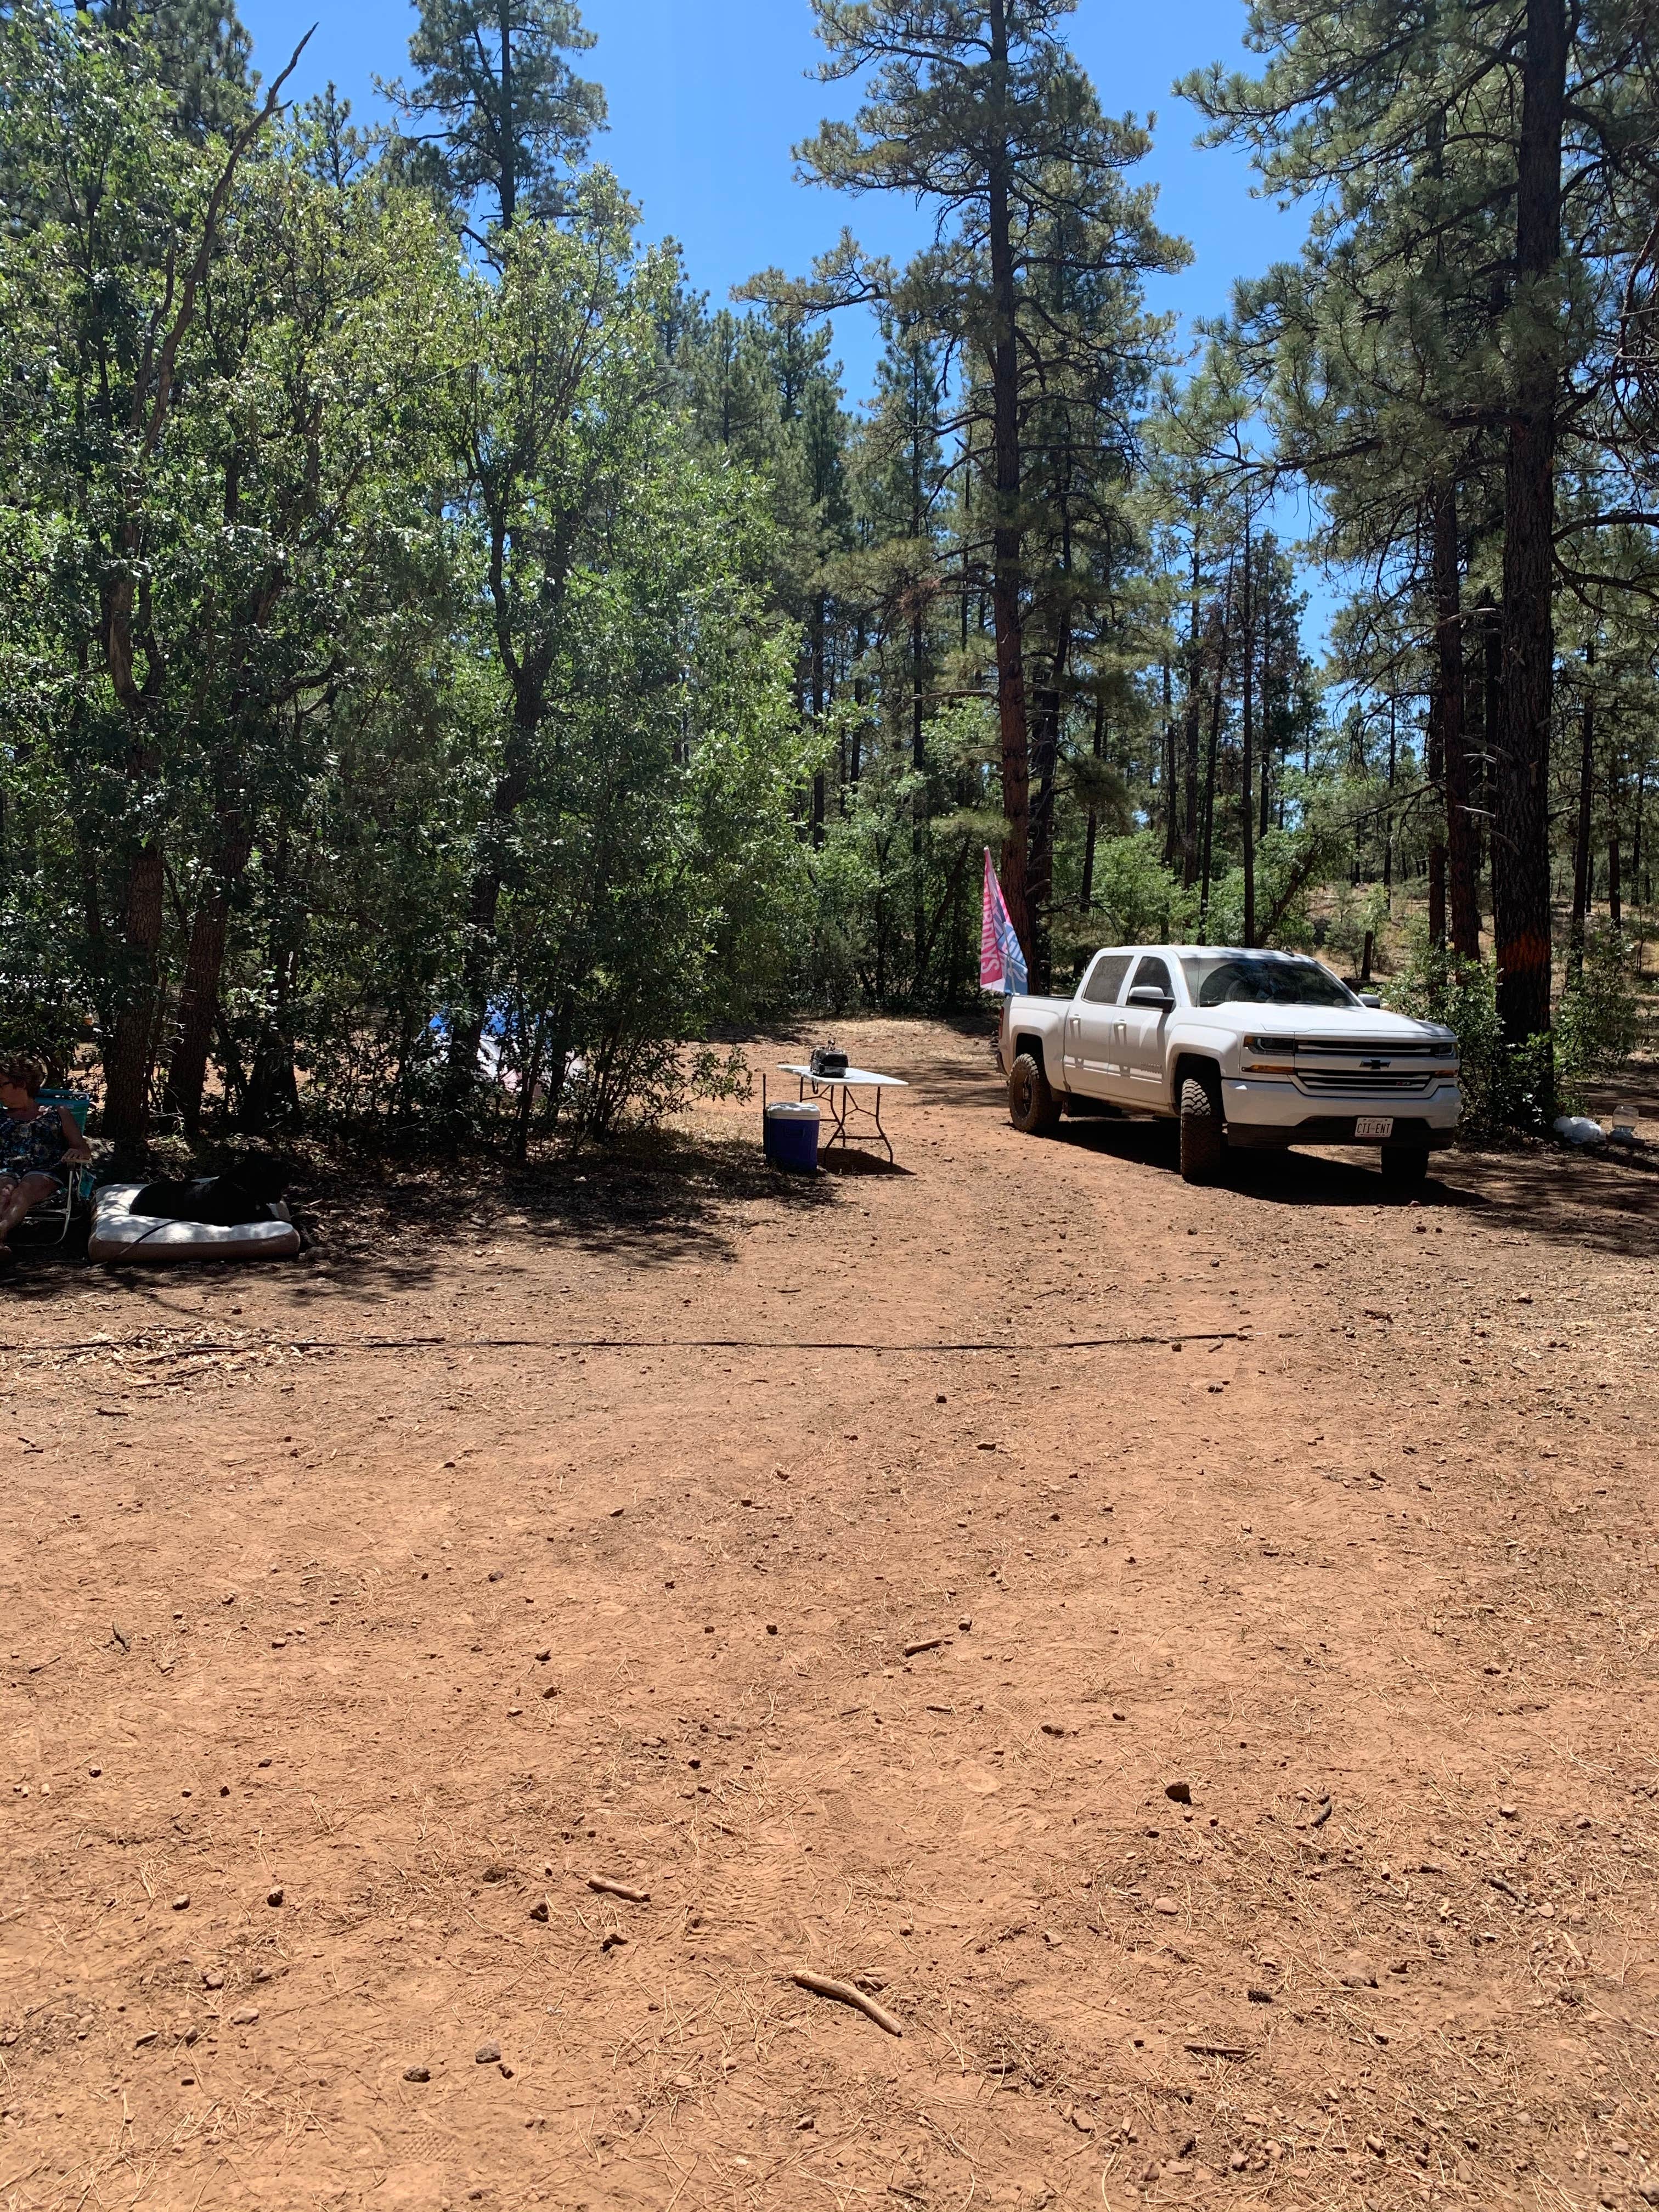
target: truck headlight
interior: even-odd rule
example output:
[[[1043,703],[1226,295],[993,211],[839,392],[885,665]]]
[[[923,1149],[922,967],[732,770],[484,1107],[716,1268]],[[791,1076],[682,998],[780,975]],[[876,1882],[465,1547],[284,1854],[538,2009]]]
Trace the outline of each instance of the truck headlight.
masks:
[[[1242,1041],[1242,1065],[1249,1072],[1287,1074],[1294,1074],[1297,1042],[1293,1037],[1273,1036],[1247,1036]]]

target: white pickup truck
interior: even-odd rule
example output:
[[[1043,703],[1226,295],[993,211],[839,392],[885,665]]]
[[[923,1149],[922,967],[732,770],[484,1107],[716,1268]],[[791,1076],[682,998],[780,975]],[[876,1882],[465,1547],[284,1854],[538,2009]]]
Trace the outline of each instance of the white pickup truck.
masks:
[[[1094,957],[1072,1000],[1014,995],[1005,1000],[999,1047],[1014,1126],[1028,1133],[1053,1129],[1062,1113],[1139,1112],[1179,1120],[1181,1172],[1190,1183],[1215,1180],[1229,1148],[1378,1145],[1384,1180],[1404,1188],[1424,1181],[1431,1150],[1452,1143],[1461,1115],[1458,1042],[1449,1029],[1385,1012],[1374,997],[1357,995],[1314,958],[1266,951],[1186,946],[1104,949]]]

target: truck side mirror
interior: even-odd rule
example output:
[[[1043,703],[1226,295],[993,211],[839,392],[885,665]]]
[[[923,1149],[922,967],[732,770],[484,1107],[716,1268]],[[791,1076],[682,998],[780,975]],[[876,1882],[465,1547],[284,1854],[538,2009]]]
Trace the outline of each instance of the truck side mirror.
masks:
[[[1172,994],[1161,988],[1154,985],[1139,985],[1130,990],[1126,1002],[1128,1006],[1162,1010],[1172,1008],[1176,1002]]]

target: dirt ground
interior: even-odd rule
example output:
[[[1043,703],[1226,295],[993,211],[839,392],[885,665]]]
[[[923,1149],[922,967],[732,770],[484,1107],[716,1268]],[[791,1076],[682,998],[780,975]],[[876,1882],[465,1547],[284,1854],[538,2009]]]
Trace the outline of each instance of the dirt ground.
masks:
[[[481,1184],[447,1206],[420,1177],[319,1182],[307,1202],[313,1248],[290,1267],[116,1275],[34,1258],[0,1295],[0,1579],[6,1818],[0,1856],[0,2207],[747,2208],[1615,2206],[1659,2200],[1659,1742],[1654,1731],[1656,1171],[1610,1160],[1455,1155],[1419,1205],[1388,1201],[1361,1158],[1248,1161],[1220,1191],[1184,1188],[1166,1132],[1088,1121],[1037,1142],[1009,1127],[983,1040],[935,1025],[842,1027],[856,1057],[912,1078],[889,1115],[901,1169],[785,1182],[758,1160],[757,1109],[709,1111],[649,1146]],[[857,1983],[902,2024],[902,2037],[787,1978],[798,1968]]]

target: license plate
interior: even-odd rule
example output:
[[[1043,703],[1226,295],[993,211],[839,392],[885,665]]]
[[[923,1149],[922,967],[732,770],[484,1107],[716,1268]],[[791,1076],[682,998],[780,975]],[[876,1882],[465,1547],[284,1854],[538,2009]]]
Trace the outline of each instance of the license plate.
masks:
[[[1358,1140],[1387,1140],[1391,1138],[1394,1127],[1393,1117],[1360,1117],[1356,1119],[1355,1135]]]

